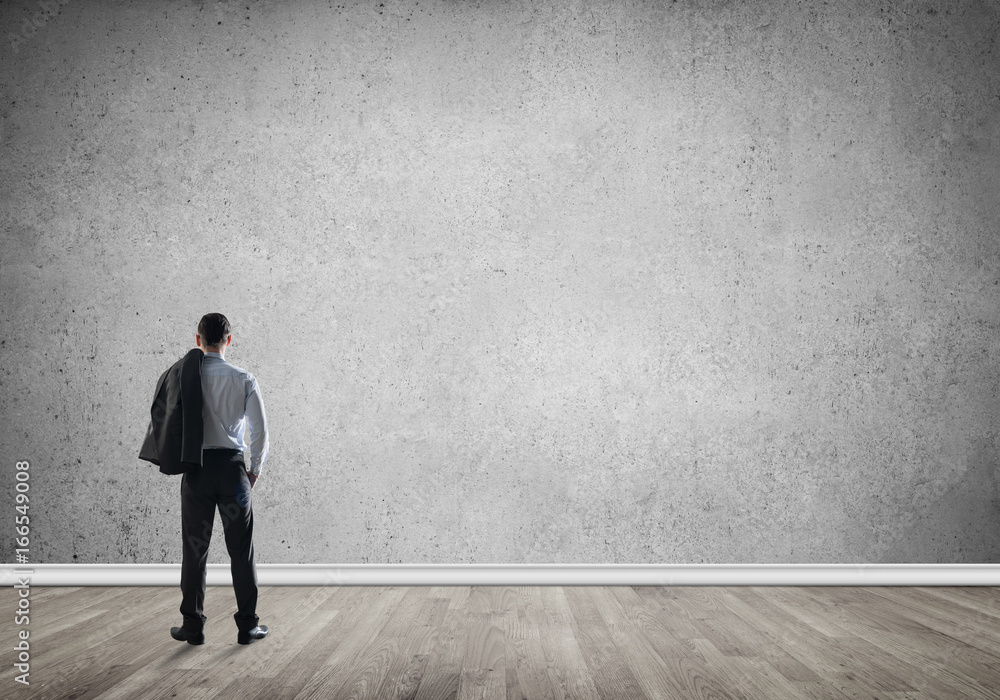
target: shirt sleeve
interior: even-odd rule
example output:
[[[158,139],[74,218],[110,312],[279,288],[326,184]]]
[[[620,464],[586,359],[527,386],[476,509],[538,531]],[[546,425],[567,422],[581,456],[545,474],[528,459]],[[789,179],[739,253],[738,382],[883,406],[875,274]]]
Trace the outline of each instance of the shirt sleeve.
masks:
[[[249,471],[260,477],[263,465],[267,457],[269,447],[267,421],[262,398],[256,378],[252,378],[248,384],[248,392],[245,405],[245,411],[250,439],[250,449],[251,455]]]

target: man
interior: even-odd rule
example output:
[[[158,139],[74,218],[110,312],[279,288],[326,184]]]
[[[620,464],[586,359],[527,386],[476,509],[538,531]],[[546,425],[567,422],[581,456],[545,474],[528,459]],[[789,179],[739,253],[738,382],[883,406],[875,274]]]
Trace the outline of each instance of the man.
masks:
[[[223,356],[232,339],[229,321],[221,313],[209,313],[198,324],[196,343],[204,353],[201,368],[203,439],[202,468],[184,471],[181,482],[183,557],[181,579],[183,625],[170,630],[174,639],[196,645],[204,643],[204,607],[207,557],[217,505],[222,519],[238,609],[234,616],[238,629],[238,644],[249,644],[266,636],[269,628],[260,625],[256,610],[258,591],[253,542],[253,516],[251,492],[260,474],[268,452],[267,423],[259,386],[252,374],[227,362]],[[248,446],[244,439],[245,428],[249,433],[250,464],[248,468],[245,456]]]

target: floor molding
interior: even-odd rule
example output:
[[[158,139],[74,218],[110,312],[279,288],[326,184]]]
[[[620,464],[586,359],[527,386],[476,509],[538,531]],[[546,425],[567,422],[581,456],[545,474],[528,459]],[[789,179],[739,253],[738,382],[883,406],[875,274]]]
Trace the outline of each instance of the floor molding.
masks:
[[[412,586],[416,585],[461,586],[517,585],[668,586],[674,585],[751,586],[1000,586],[1000,564],[575,564],[274,564],[258,563],[257,568],[259,586]],[[181,564],[0,564],[0,586],[15,586],[27,583],[32,586],[179,586]],[[232,582],[229,564],[208,564],[207,585],[228,587]]]

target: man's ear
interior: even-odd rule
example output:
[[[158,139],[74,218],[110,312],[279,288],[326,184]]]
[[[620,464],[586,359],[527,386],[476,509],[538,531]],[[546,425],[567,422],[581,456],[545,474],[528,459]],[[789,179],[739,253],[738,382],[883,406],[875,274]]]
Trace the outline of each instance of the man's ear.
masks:
[[[228,347],[230,344],[232,339],[232,335],[230,333],[227,337],[226,346]]]
[[[196,336],[196,343],[197,347],[201,348],[200,337],[197,333]]]

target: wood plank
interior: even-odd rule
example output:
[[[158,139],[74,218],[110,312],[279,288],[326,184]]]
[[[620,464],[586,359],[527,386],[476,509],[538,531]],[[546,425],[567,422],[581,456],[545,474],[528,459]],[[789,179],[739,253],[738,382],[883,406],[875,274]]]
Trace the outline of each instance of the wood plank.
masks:
[[[372,654],[381,656],[386,652],[381,647],[370,651],[368,647],[376,640],[380,631],[387,623],[405,595],[407,589],[402,587],[373,587],[352,591],[354,606],[346,613],[337,629],[340,640],[331,653],[316,666],[315,671],[298,692],[301,698],[327,698],[339,692],[343,677],[348,676],[356,664],[364,668],[369,662]],[[334,623],[342,619],[338,615]]]
[[[491,614],[481,612],[467,612],[463,622],[468,631],[461,666],[460,679],[457,696],[460,700],[473,698],[506,698],[506,665],[503,632],[491,622]],[[470,609],[478,611],[483,608],[477,595],[473,593],[470,597]],[[493,595],[487,598],[496,601]]]
[[[1000,688],[1000,666],[995,657],[910,619],[905,608],[897,607],[893,611],[891,602],[871,592],[859,589],[856,593],[857,602],[839,614],[839,624],[861,638],[908,664],[913,670],[910,683],[920,691],[941,697],[952,696],[974,696],[982,694],[984,687]]]
[[[735,595],[731,589],[725,591],[721,598],[722,603],[745,628],[740,633],[751,643],[759,645],[759,653],[769,664],[789,681],[803,683],[819,683],[822,679],[815,671],[790,654],[784,647],[788,641],[789,621],[793,621],[793,630],[800,624],[807,633],[809,629],[796,619],[790,617],[783,620],[754,607]]]
[[[375,689],[373,697],[398,700],[414,698],[423,679],[434,642],[435,628],[427,624],[429,610],[427,606],[429,589],[425,587],[411,587],[399,607],[404,611],[389,622],[379,634],[377,641],[382,641],[385,635],[397,635],[383,641],[398,645],[398,652],[388,661],[382,682]],[[437,606],[443,612],[448,608]]]
[[[158,623],[173,602],[148,600],[149,591],[143,591],[148,596],[144,604],[123,605],[120,610],[110,610],[99,618],[105,625],[96,625],[92,617],[80,629],[87,630],[75,638],[64,632],[62,637],[49,638],[44,645],[31,647],[32,653],[31,662],[37,689],[71,687],[78,700],[84,700],[95,697],[120,681],[122,676],[130,675],[154,662],[159,656],[155,645],[149,643],[150,627]],[[45,625],[44,612],[37,610],[30,627],[37,629]],[[160,626],[160,632],[172,645],[177,644]],[[109,673],[109,667],[116,669],[114,673]],[[77,595],[74,600],[79,603],[81,599]]]
[[[907,615],[929,627],[1000,658],[1000,628],[991,616],[984,616],[973,610],[957,605],[938,596],[932,595],[922,588],[880,587],[871,587],[874,593],[907,609]]]
[[[801,698],[839,700],[846,698],[1000,698],[1000,645],[996,628],[1000,615],[1000,589],[869,587],[474,587],[262,587],[258,606],[262,622],[273,627],[270,637],[247,647],[236,645],[232,589],[210,588],[206,603],[206,645],[196,647],[171,640],[167,628],[178,623],[179,592],[174,588],[49,588],[32,597],[32,687],[18,690],[18,699],[75,697],[79,700],[141,698],[366,698],[420,700],[473,697],[530,700],[597,700],[603,698]],[[11,643],[0,649],[0,663],[11,667],[14,656]],[[16,604],[16,590],[0,590],[0,604]],[[0,632],[12,640],[17,631],[9,620],[0,622]]]
[[[878,658],[874,659],[861,653],[859,647],[865,640],[850,637],[848,631],[831,620],[824,620],[823,629],[835,632],[836,636],[830,636],[819,630],[803,626],[809,623],[801,616],[795,613],[792,621],[786,616],[782,638],[788,653],[813,670],[827,683],[851,697],[877,697],[879,693],[916,690],[905,680],[910,676],[908,670],[888,654],[876,649]],[[778,591],[767,587],[744,589],[734,595],[745,601],[756,601],[770,613],[777,605],[766,599],[770,595],[776,603],[793,600],[796,607],[802,604],[800,598],[790,596],[787,590]]]
[[[462,660],[469,630],[465,625],[465,614],[461,608],[454,608],[449,605],[445,612],[443,621],[435,627],[435,633],[432,647],[429,653],[424,675],[417,690],[416,700],[434,700],[438,698],[451,699],[457,696],[462,667]]]
[[[962,607],[978,617],[989,619],[995,625],[1000,625],[1000,590],[986,587],[941,587],[918,587],[922,592],[937,598],[942,598]]]
[[[776,699],[785,698],[797,698],[798,688],[776,671],[764,660],[757,656],[747,657],[727,656],[707,639],[695,639],[694,644],[713,680],[737,697],[764,698]]]
[[[753,588],[754,592],[764,590],[764,595],[775,604],[813,629],[829,638],[846,637],[851,636],[849,632],[835,623],[829,613],[834,607],[822,594],[826,587],[797,587],[775,586],[771,587]],[[812,596],[809,591],[818,594]]]
[[[503,640],[506,672],[507,697],[518,696],[526,700],[552,700],[556,697],[548,676],[549,664],[542,646],[540,637],[513,637],[505,635]]]
[[[648,698],[609,632],[592,598],[592,587],[564,587],[569,605],[575,619],[572,627],[592,679],[601,696],[622,700],[644,700]]]

